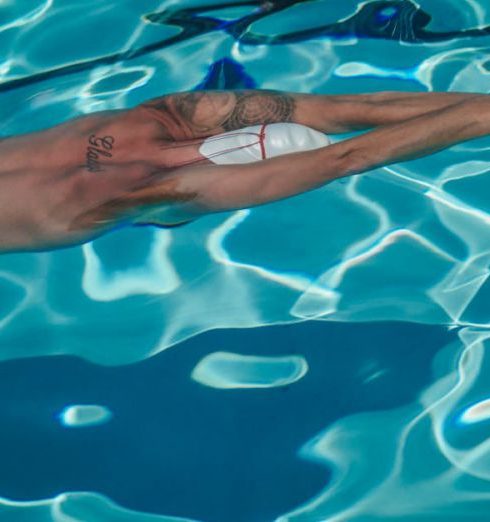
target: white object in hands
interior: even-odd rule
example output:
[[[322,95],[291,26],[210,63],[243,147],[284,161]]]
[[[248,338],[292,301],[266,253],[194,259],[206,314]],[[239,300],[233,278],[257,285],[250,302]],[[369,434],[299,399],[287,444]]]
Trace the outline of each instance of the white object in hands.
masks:
[[[199,149],[201,158],[196,158],[196,164],[204,157],[218,165],[251,163],[291,153],[316,149],[332,144],[328,136],[304,125],[292,123],[274,123],[251,126],[241,129],[220,134],[205,139]],[[165,204],[150,210],[137,218],[133,223],[141,225],[159,226],[165,228],[182,225],[192,221],[194,216],[185,209],[185,205],[171,204]]]
[[[331,141],[327,135],[300,124],[292,123],[275,123],[271,124],[256,125],[210,137],[205,140],[199,149],[200,153],[215,164],[240,164],[254,162],[290,153],[316,149],[329,145]]]

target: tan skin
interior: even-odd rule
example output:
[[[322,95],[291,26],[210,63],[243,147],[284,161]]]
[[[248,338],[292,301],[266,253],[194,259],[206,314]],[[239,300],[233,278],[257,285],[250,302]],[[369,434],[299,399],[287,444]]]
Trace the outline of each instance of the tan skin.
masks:
[[[184,222],[209,213],[249,207],[280,199],[321,186],[337,178],[361,173],[379,166],[423,156],[465,140],[490,134],[490,96],[483,94],[443,93],[402,93],[392,92],[352,96],[323,96],[261,91],[209,91],[169,95],[145,103],[133,109],[95,113],[40,132],[8,138],[0,142],[0,247],[2,251],[42,250],[82,243],[111,230],[119,223],[141,222],[150,210],[170,204],[169,224]],[[247,165],[215,165],[200,156],[198,151],[202,138],[255,124],[274,122],[297,122],[329,134],[375,128],[356,137],[318,150],[292,154]]]

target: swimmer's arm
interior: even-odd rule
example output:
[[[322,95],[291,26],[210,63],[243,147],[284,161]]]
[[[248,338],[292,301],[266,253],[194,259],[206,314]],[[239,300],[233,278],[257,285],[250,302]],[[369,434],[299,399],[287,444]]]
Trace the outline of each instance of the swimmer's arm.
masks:
[[[134,110],[143,122],[149,120],[157,123],[157,132],[163,140],[186,140],[203,137],[264,123],[287,122],[299,123],[328,134],[340,133],[401,122],[482,95],[477,93],[422,93],[382,92],[371,94],[347,95],[315,95],[263,90],[231,91],[196,91],[168,95],[148,101]]]
[[[251,207],[287,197],[319,187],[335,179],[364,172],[377,167],[424,156],[443,149],[456,143],[490,134],[490,96],[466,101],[416,118],[403,123],[382,127],[354,138],[316,150],[291,154],[251,164],[218,166],[214,165],[192,166],[181,168],[175,176],[179,192],[196,194],[192,206],[197,214]]]

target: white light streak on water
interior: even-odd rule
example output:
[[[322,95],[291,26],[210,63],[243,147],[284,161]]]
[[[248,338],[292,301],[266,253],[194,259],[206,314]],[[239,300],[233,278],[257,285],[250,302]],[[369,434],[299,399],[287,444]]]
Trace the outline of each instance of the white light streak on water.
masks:
[[[460,419],[461,422],[468,424],[476,423],[490,419],[490,399],[486,399],[478,402],[470,406],[461,414]]]
[[[109,422],[112,417],[112,413],[107,407],[96,405],[71,405],[63,409],[59,416],[62,425],[69,428],[78,428],[99,425]]]
[[[291,384],[301,379],[308,371],[307,361],[302,357],[294,356],[269,357],[244,355],[227,352],[214,352],[200,361],[194,369],[191,376],[196,381],[207,386],[220,389],[253,388],[272,388]]]
[[[490,507],[490,441],[488,437],[490,353],[489,348],[488,280],[490,261],[490,206],[475,204],[461,186],[470,180],[478,181],[481,194],[490,193],[490,143],[484,139],[463,144],[427,159],[392,166],[283,202],[225,216],[214,216],[172,232],[156,231],[139,263],[125,269],[111,269],[111,256],[95,241],[85,246],[44,253],[9,254],[0,258],[0,282],[5,293],[0,321],[3,360],[29,356],[69,354],[111,366],[141,360],[199,333],[221,327],[256,327],[318,318],[348,322],[396,320],[428,323],[456,329],[458,336],[435,360],[432,382],[413,403],[390,411],[372,411],[340,418],[306,441],[299,456],[332,467],[333,479],[311,500],[277,519],[283,522],[318,520],[341,522],[388,518],[415,521],[420,514],[434,513],[438,521],[457,520],[487,521]],[[20,134],[94,109],[121,108],[132,102],[193,88],[203,80],[212,61],[233,57],[263,87],[322,93],[356,93],[368,90],[414,90],[418,86],[430,91],[489,91],[488,38],[463,38],[427,45],[353,37],[338,41],[323,39],[282,46],[240,46],[224,33],[218,32],[195,38],[128,63],[83,72],[2,93],[2,134]],[[128,511],[91,492],[73,493],[31,503],[0,500],[0,517],[42,522],[127,520],[133,522],[184,522],[175,518]],[[0,65],[0,75],[5,79],[43,71],[42,53],[55,11],[69,8],[47,1],[31,6],[23,2],[8,4],[20,13],[0,27],[6,50]],[[204,372],[211,385],[234,386],[270,385],[277,382],[265,368],[264,359],[240,361],[233,371]],[[467,23],[489,24],[489,10],[485,0],[449,1]],[[160,38],[159,28],[142,23],[143,7],[120,50],[136,48],[149,35]],[[87,29],[120,11],[122,4],[109,3],[90,11],[85,4],[73,3],[87,14]],[[97,93],[105,78],[138,70],[142,75],[124,88]],[[384,365],[357,376],[369,387],[383,384]],[[362,8],[357,0],[346,1],[337,20]],[[92,52],[94,58],[113,52],[101,38]],[[154,10],[182,7],[177,0],[150,6]],[[419,3],[427,12],[444,2],[429,0]],[[128,252],[132,244],[114,239],[118,252]],[[58,24],[59,39],[70,43],[73,37]],[[298,361],[297,372],[283,373],[281,378],[298,377],[305,368]],[[270,237],[256,246],[265,226]],[[25,343],[27,326],[32,329],[32,343]],[[237,248],[237,236],[251,248]],[[325,2],[324,8],[335,11],[335,3]],[[473,433],[467,441],[457,430]],[[133,342],[128,341],[128,331],[137,332]],[[141,3],[131,3],[131,12],[135,13]],[[113,315],[124,328],[114,328]]]

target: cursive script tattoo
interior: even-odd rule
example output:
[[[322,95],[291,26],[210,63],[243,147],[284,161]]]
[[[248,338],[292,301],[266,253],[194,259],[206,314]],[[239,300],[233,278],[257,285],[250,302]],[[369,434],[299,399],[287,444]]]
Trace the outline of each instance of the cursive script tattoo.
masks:
[[[101,157],[112,158],[112,151],[115,140],[115,138],[111,136],[98,137],[93,133],[89,138],[89,144],[86,151],[86,169],[90,172],[99,172],[104,171],[100,162]]]

